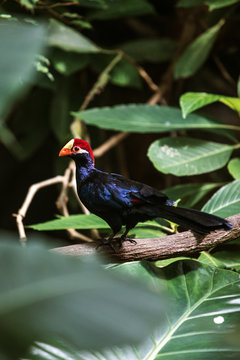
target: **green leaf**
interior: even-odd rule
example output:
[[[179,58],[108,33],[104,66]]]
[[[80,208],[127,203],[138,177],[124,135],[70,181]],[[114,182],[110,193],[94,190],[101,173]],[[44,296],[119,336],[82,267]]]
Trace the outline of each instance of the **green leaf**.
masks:
[[[217,101],[219,101],[223,103],[240,114],[240,98],[228,97],[220,95],[204,93],[197,93],[188,92],[181,96],[180,101],[180,103],[184,119],[190,113],[202,107]]]
[[[180,201],[181,206],[188,207],[193,207],[200,201],[211,191],[221,186],[221,183],[206,183],[200,184],[188,183],[190,184],[185,184],[177,185],[173,187],[163,190],[163,191],[171,200],[175,201],[181,198],[181,203]]]
[[[165,132],[183,129],[201,129],[205,130],[214,129],[224,129],[231,128],[231,126],[223,124],[210,120],[205,117],[199,115],[193,114],[186,120],[183,119],[180,109],[165,106],[138,104],[129,104],[125,105],[120,105],[109,107],[96,108],[78,112],[73,112],[72,115],[84,120],[89,125],[93,125],[105,129],[140,133]]]
[[[224,186],[215,193],[210,200],[206,203],[202,209],[203,211],[217,215],[223,217],[228,217],[239,213],[240,205],[240,180],[236,180]]]
[[[175,41],[169,39],[151,38],[142,38],[144,39],[139,39],[131,41],[118,45],[117,48],[122,50],[127,54],[139,62],[146,61],[154,63],[164,62],[170,60],[173,56],[175,52],[177,45]]]
[[[89,16],[89,19],[102,20],[121,18],[123,17],[138,16],[152,14],[154,13],[154,10],[151,4],[145,0],[116,0],[112,1],[108,1],[107,3],[107,7],[104,8],[100,10],[92,11]]]
[[[35,8],[33,7],[37,4],[38,0],[20,0],[20,4],[24,6],[28,9],[32,9],[31,10]]]
[[[233,160],[232,158],[228,164],[228,170],[230,174],[231,174],[234,179],[240,179],[240,158],[234,158]]]
[[[209,6],[209,10],[211,11],[216,9],[224,7],[229,6],[238,2],[240,1],[238,0],[180,0],[177,5],[179,7],[190,7],[202,4],[205,4]]]
[[[0,29],[1,34],[0,41],[0,71],[1,75],[0,88],[0,119],[5,114],[15,100],[23,95],[29,85],[29,81],[35,72],[34,66],[34,62],[37,54],[41,53],[43,51],[44,39],[46,35],[44,26],[35,26],[11,22],[0,22]]]
[[[0,308],[0,329],[1,335],[0,344],[1,352],[15,359],[19,358],[34,340],[43,341],[47,339],[54,339],[64,340],[78,349],[96,349],[112,345],[122,344],[130,342],[138,342],[144,338],[160,320],[163,316],[163,304],[158,295],[150,291],[138,281],[104,270],[96,258],[75,259],[54,254],[39,246],[29,246],[24,249],[16,245],[1,242],[0,249],[0,287],[1,291]]]
[[[240,350],[239,343],[234,343],[232,338],[237,335],[237,329],[240,319],[240,285],[239,274],[233,272],[202,264],[196,261],[187,260],[175,262],[161,269],[155,267],[148,263],[144,264],[153,272],[151,278],[138,263],[121,265],[114,271],[135,274],[131,276],[139,277],[147,282],[152,282],[153,287],[159,290],[159,300],[161,296],[161,286],[167,286],[170,300],[165,309],[166,319],[161,321],[157,329],[142,343],[136,346],[108,348],[99,352],[81,352],[76,354],[73,348],[59,344],[52,347],[47,344],[38,344],[33,351],[38,355],[37,359],[46,360],[54,357],[58,349],[62,351],[60,359],[93,360],[152,360],[156,359],[177,360],[189,359],[194,360],[212,359],[219,360],[238,359]],[[33,354],[30,359],[36,359]]]
[[[50,33],[48,39],[48,45],[59,48],[66,51],[70,51],[78,53],[96,53],[101,50],[90,40],[84,36],[80,33],[65,25],[55,20],[51,20],[50,27]]]
[[[184,78],[194,75],[203,64],[206,60],[211,50],[219,32],[225,21],[221,21],[214,26],[210,28],[194,40],[186,49],[181,56],[177,62],[175,67],[174,74],[175,79]]]
[[[66,52],[60,49],[55,48],[51,56],[51,60],[54,67],[58,72],[64,75],[68,76],[86,67],[89,62],[89,58],[90,59],[88,54],[80,54],[73,52]]]
[[[61,230],[65,230],[71,228],[84,230],[89,229],[111,229],[106,222],[97,216],[93,214],[85,215],[84,213],[79,215],[73,215],[66,217],[61,217],[61,218],[38,224],[34,224],[29,226],[28,227],[38,231]],[[162,231],[162,226],[156,221],[148,221],[143,223],[139,223],[136,227],[129,232],[129,235],[135,235],[135,237],[145,238],[152,237],[159,237],[165,235]]]
[[[222,251],[218,251],[214,253],[209,254],[208,252],[202,252],[198,260],[199,261],[205,264],[212,265],[218,267],[231,269],[236,271],[240,271],[240,258],[239,251],[236,251],[236,249],[231,249],[231,245],[227,245],[227,250]]]
[[[205,173],[216,170],[222,167],[227,163],[234,148],[234,146],[213,142],[192,138],[179,137],[175,138],[171,137],[172,138],[163,138],[152,143],[148,151],[148,156],[158,170],[164,173],[170,173],[179,176],[187,176]]]

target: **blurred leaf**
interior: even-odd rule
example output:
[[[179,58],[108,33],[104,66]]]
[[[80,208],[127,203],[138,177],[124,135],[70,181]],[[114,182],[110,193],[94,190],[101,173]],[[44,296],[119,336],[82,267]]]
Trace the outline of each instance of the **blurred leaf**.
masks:
[[[211,11],[216,9],[228,6],[236,3],[240,1],[238,0],[180,0],[177,5],[179,7],[190,7],[202,4],[205,4],[209,6],[209,10]]]
[[[181,56],[177,62],[175,67],[174,74],[175,79],[184,78],[194,75],[203,64],[207,58],[213,46],[219,32],[225,21],[221,21],[214,26],[210,28],[194,40],[186,49]]]
[[[54,67],[58,72],[64,75],[68,76],[86,67],[86,66],[89,62],[89,58],[90,59],[88,54],[80,54],[72,52],[67,52],[63,51],[60,49],[54,49],[53,53],[51,55],[51,60]]]
[[[50,33],[48,39],[48,45],[59,48],[66,51],[70,51],[78,53],[96,53],[101,50],[90,40],[75,30],[55,20],[51,20],[50,25]]]
[[[210,359],[221,360],[238,359],[240,349],[238,341],[234,347],[231,340],[234,335],[240,320],[240,309],[239,305],[240,299],[240,285],[239,274],[233,272],[202,264],[196,261],[187,260],[175,262],[161,269],[155,267],[148,263],[144,264],[153,272],[151,278],[144,272],[144,268],[139,266],[139,263],[125,264],[115,268],[115,271],[132,274],[132,276],[143,279],[153,284],[154,288],[161,290],[162,286],[167,286],[170,300],[165,309],[166,319],[161,321],[158,328],[142,343],[136,346],[116,347],[98,352],[74,352],[74,349],[62,344],[50,346],[46,344],[39,344],[34,350],[30,359],[46,360],[54,358],[56,354],[60,354],[59,359],[94,360],[152,360],[156,359],[179,360],[187,359],[196,360]]]
[[[36,4],[37,4],[38,0],[20,0],[20,4],[24,6],[28,9],[33,9]]]
[[[179,137],[175,138],[172,137],[168,138],[163,138],[152,143],[148,151],[148,156],[158,170],[166,174],[170,173],[179,176],[186,176],[206,173],[223,167],[227,162],[234,148],[234,146],[192,138]]]
[[[173,56],[175,52],[177,45],[175,41],[169,39],[153,38],[145,38],[141,39],[134,40],[121,44],[116,47],[123,50],[127,54],[136,60],[140,62],[145,61],[156,63],[162,62],[170,60]]]
[[[184,119],[190,113],[202,107],[217,101],[219,101],[223,103],[240,114],[240,98],[228,97],[220,95],[204,93],[196,93],[188,92],[181,96],[180,101],[180,103]]]
[[[240,179],[240,158],[234,158],[233,160],[232,158],[228,164],[228,170],[230,174],[231,174],[234,179]]]
[[[45,35],[45,28],[39,25],[35,26],[11,22],[0,22],[0,29],[1,34],[0,41],[0,71],[1,75],[0,88],[0,117],[3,117],[15,99],[22,96],[29,85],[28,80],[34,75],[34,62],[37,54],[41,53],[43,51],[43,47]]]
[[[149,291],[143,284],[107,271],[100,266],[96,258],[75,259],[50,253],[45,248],[38,246],[23,248],[17,245],[11,245],[0,243],[0,285],[1,289],[0,312],[0,329],[1,333],[0,344],[1,351],[15,359],[35,340],[42,341],[49,339],[65,340],[79,349],[93,348],[97,349],[106,346],[131,342],[140,342],[160,320],[163,316],[163,304],[158,295]]]
[[[240,180],[236,180],[224,186],[215,193],[210,200],[206,203],[202,209],[203,211],[217,215],[223,217],[228,217],[239,213],[240,205]]]
[[[79,112],[73,112],[72,114],[84,120],[88,125],[92,125],[107,129],[141,133],[164,132],[182,129],[201,129],[205,130],[212,129],[227,129],[230,125],[220,123],[210,120],[205,117],[195,114],[190,115],[187,120],[183,119],[180,109],[164,106],[140,104],[128,104],[126,105],[120,105],[109,107],[95,108]]]
[[[237,89],[238,97],[240,97],[240,77],[239,75],[237,85]]]
[[[111,0],[77,0],[77,1],[80,6],[82,6],[92,8],[97,8],[104,9],[108,7],[108,3],[113,1]],[[72,0],[72,1],[76,1],[76,0]]]
[[[148,1],[144,0],[116,0],[112,1],[108,1],[107,3],[107,7],[100,10],[92,11],[89,16],[90,20],[94,19],[95,20],[102,20],[113,19],[117,18],[135,16],[146,15],[154,13],[154,10],[152,6]]]
[[[221,183],[211,183],[195,184],[188,183],[190,184],[185,184],[177,185],[173,187],[163,190],[163,191],[171,200],[175,201],[179,199],[181,199],[181,206],[188,207],[193,207],[200,201],[211,191],[221,186]]]

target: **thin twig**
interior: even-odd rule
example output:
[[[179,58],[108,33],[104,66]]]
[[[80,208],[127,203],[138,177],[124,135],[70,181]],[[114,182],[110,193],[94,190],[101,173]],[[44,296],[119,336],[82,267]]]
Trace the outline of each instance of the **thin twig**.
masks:
[[[158,238],[140,239],[133,239],[137,242],[134,244],[125,241],[120,249],[116,242],[115,247],[116,251],[114,252],[112,248],[108,246],[103,246],[97,249],[96,248],[99,243],[84,244],[80,244],[69,246],[52,249],[51,251],[65,255],[75,256],[92,255],[99,253],[106,255],[112,260],[116,262],[120,262],[146,260],[158,260],[182,256],[192,256],[202,251],[205,251],[222,244],[237,239],[240,235],[240,214],[228,218],[229,222],[233,225],[232,229],[226,231],[222,230],[217,230],[213,231],[207,235],[197,235],[189,231]]]

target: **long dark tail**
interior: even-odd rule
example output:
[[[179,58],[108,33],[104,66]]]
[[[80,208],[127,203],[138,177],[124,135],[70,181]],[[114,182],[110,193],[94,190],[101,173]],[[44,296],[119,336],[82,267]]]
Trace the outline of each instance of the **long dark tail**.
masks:
[[[188,229],[200,234],[206,234],[213,230],[218,229],[231,229],[232,225],[226,220],[220,217],[197,210],[180,207],[176,207],[167,205],[162,205],[158,208],[161,212],[161,217],[176,223],[182,226],[187,229]]]

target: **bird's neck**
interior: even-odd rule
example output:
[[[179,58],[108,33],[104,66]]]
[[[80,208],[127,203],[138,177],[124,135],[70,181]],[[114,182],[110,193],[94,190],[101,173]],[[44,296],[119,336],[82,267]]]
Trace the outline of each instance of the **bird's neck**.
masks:
[[[76,161],[76,175],[77,183],[80,184],[86,180],[94,169],[94,164],[91,158],[89,157],[87,158],[81,159],[81,161]]]

